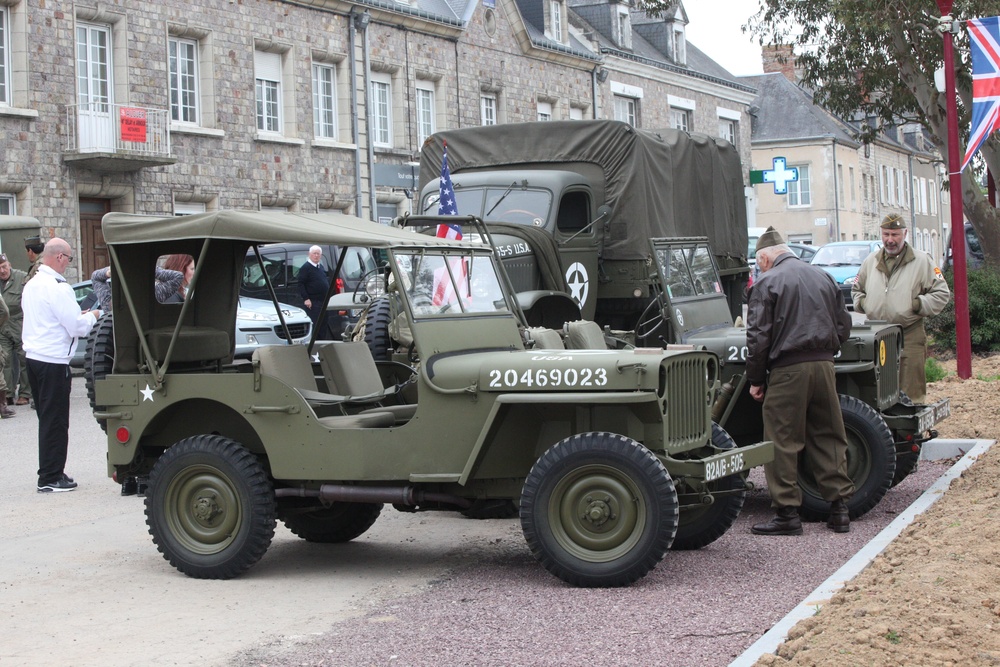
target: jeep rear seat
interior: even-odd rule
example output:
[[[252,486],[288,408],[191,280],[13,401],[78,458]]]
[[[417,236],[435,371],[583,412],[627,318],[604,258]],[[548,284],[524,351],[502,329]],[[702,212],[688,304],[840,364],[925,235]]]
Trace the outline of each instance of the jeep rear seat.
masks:
[[[312,408],[324,405],[335,405],[345,402],[349,397],[319,392],[315,376],[306,346],[302,345],[277,345],[261,347],[255,350],[252,357],[253,362],[258,363],[262,375],[272,377],[294,388]],[[357,415],[344,415],[316,417],[320,423],[330,428],[377,428],[394,426],[396,419],[394,415],[387,411],[373,411]]]
[[[231,342],[229,334],[223,331],[209,327],[197,326],[182,326],[171,359],[171,363],[215,362],[228,359],[231,353]],[[174,326],[152,329],[146,332],[146,338],[152,355],[158,363],[163,363],[174,332]]]

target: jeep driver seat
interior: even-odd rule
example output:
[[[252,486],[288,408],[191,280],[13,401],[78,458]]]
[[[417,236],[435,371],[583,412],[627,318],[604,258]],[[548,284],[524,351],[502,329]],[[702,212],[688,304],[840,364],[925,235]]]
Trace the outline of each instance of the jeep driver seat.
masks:
[[[381,405],[381,401],[392,395],[398,395],[399,386],[384,388],[378,367],[366,342],[334,342],[318,348],[321,368],[329,391],[344,395],[348,404],[378,406],[368,410],[363,410],[361,414],[372,412],[390,412],[395,416],[397,424],[405,423],[413,417],[418,406],[414,404]]]

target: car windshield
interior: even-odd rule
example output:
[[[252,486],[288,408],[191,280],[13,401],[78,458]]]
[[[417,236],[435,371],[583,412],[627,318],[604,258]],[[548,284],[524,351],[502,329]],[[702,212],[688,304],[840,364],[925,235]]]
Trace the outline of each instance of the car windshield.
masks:
[[[552,193],[546,190],[522,189],[518,186],[507,188],[465,188],[456,190],[456,204],[460,215],[472,215],[480,217],[486,221],[505,222],[539,227],[544,225],[548,218],[552,203]],[[422,208],[425,214],[436,213],[438,194],[428,196]]]
[[[509,312],[510,308],[505,298],[494,266],[489,256],[448,252],[421,251],[416,253],[393,253],[397,269],[415,317],[420,317],[429,315]]]
[[[722,289],[709,248],[703,244],[698,246],[656,248],[656,257],[665,288],[671,298],[680,298],[708,294],[721,293]]]
[[[820,266],[860,266],[865,258],[870,252],[868,245],[847,245],[843,246],[831,245],[827,245],[820,248],[812,259],[812,264]]]

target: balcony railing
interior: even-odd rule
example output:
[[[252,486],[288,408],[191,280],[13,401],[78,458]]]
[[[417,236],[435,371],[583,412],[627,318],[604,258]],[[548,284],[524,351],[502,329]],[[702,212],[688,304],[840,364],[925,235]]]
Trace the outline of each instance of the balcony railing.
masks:
[[[67,147],[63,159],[97,171],[108,172],[132,171],[145,167],[173,164],[177,161],[171,154],[168,110],[103,103],[67,105]]]

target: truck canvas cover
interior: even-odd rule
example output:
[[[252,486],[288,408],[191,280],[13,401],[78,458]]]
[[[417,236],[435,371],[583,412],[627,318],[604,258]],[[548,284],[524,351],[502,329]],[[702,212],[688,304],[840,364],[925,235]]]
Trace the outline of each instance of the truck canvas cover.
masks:
[[[447,142],[449,166],[452,175],[463,171],[507,168],[569,168],[570,163],[589,163],[599,166],[604,173],[603,200],[594,202],[594,208],[606,203],[613,209],[604,246],[604,258],[624,260],[645,258],[649,253],[648,238],[670,236],[707,236],[721,269],[746,267],[747,230],[743,175],[739,154],[733,145],[722,139],[670,129],[641,131],[621,121],[596,120],[504,124],[440,132],[427,139],[421,152],[420,187],[440,175],[443,143]]]

